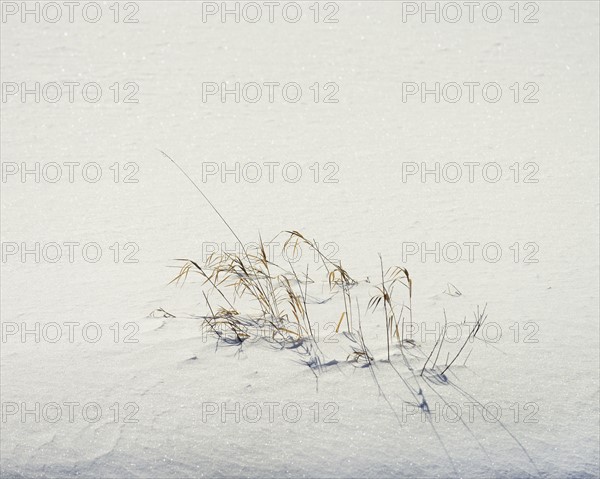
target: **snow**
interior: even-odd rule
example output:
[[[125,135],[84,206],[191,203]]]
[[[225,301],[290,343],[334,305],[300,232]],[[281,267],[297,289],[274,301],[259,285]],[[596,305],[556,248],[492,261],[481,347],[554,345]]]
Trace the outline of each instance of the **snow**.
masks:
[[[1,24],[1,82],[99,82],[104,95],[100,101],[21,102],[18,95],[2,101],[2,172],[8,164],[60,163],[64,177],[56,183],[11,175],[2,180],[1,477],[598,477],[599,472],[598,50],[598,3],[588,2],[537,2],[539,24],[514,23],[506,2],[502,22],[403,22],[399,2],[339,2],[338,23],[202,21],[202,3],[139,2],[138,24],[113,23],[107,2],[100,22],[21,22],[11,17]],[[352,291],[360,300],[364,337],[376,360],[372,369],[347,361],[353,343],[345,333],[331,333],[343,310],[340,292],[331,299],[326,277],[306,247],[301,252],[316,282],[309,287],[311,320],[319,325],[319,345],[326,365],[319,372],[305,365],[303,348],[281,348],[266,340],[247,341],[242,348],[220,344],[202,328],[200,316],[209,314],[198,275],[181,285],[168,284],[181,266],[177,258],[201,259],[215,245],[233,249],[236,240],[199,193],[158,149],[170,154],[200,186],[244,242],[271,239],[284,230],[297,230],[329,248],[359,283]],[[396,346],[388,363],[383,311],[365,312],[380,275],[378,252],[387,266],[404,265],[412,276],[416,347],[405,351],[416,369],[409,371],[403,351]],[[423,359],[433,348],[445,317],[456,326],[486,304],[487,319],[502,331],[502,338],[471,342],[447,375],[450,384],[435,384],[420,377]],[[304,90],[299,103],[202,100],[202,82],[297,82]],[[496,82],[504,88],[501,101],[420,102],[418,95],[402,102],[402,82]],[[420,181],[418,174],[403,179],[403,164],[498,163],[504,172],[501,181]],[[235,162],[263,164],[263,178],[257,182],[203,175],[214,166],[232,168]],[[538,103],[514,103],[510,85],[536,82]],[[309,86],[336,82],[338,103],[314,103]],[[123,99],[125,82],[136,82],[138,103],[114,103],[111,87],[117,81]],[[452,263],[453,250],[420,258],[424,245],[460,244],[462,257]],[[81,164],[99,163],[103,177],[95,183],[82,179]],[[472,400],[501,407],[502,423],[487,419]],[[291,161],[303,168],[299,182],[285,181],[280,170]],[[411,389],[421,387],[432,413],[428,418],[418,410]],[[97,262],[85,261],[81,245],[97,242],[103,255]],[[498,244],[503,256],[496,262],[484,259],[481,245]],[[46,248],[39,261],[21,251],[37,243]],[[523,182],[527,163],[537,164],[536,183]],[[264,162],[280,162],[274,180],[269,182]],[[444,401],[460,406],[462,420],[456,421]],[[79,162],[73,183],[68,181],[67,162]],[[102,417],[92,422],[95,409],[81,410],[92,402],[101,407]],[[51,262],[53,242],[61,245],[59,261]],[[515,183],[511,166],[517,162],[522,176]],[[469,261],[468,242],[480,243]],[[447,295],[450,282],[462,295]],[[323,181],[335,169],[336,184]],[[122,181],[132,171],[136,184]],[[70,262],[68,242],[76,243]],[[57,403],[62,415],[53,423]],[[314,182],[315,161],[321,176]],[[121,176],[114,182],[114,163]]]

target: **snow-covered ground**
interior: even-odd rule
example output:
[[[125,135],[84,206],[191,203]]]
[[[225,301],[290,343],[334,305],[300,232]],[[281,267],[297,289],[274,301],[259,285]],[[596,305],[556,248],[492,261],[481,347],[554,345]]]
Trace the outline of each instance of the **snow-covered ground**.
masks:
[[[21,2],[2,2],[1,61],[2,89],[1,476],[11,477],[599,477],[599,362],[598,149],[599,11],[598,2],[499,2],[502,19],[492,24],[496,6],[476,6],[470,23],[468,6],[458,1],[463,17],[452,24],[456,7],[440,3],[440,21],[412,13],[422,2],[298,2],[303,17],[292,23],[297,6],[276,6],[270,23],[268,5],[256,2],[264,16],[253,24],[255,6],[240,5],[240,22],[211,13],[221,2],[98,2],[102,16],[96,24],[84,19],[78,6],[70,23],[67,6],[58,1],[63,17],[54,24],[51,6],[21,21]],[[371,368],[347,361],[353,345],[349,335],[333,332],[344,306],[339,293],[330,300],[329,286],[311,251],[303,247],[301,262],[315,278],[308,307],[325,365],[320,371],[307,367],[303,348],[276,348],[270,341],[247,341],[242,347],[218,345],[197,317],[209,313],[197,275],[182,285],[167,284],[177,274],[178,258],[201,259],[216,248],[234,249],[236,239],[193,186],[157,149],[171,155],[199,185],[245,243],[274,238],[281,230],[297,230],[317,241],[360,282],[352,291],[360,301],[364,336],[376,362]],[[414,348],[394,347],[388,363],[382,309],[367,313],[366,306],[380,279],[379,252],[385,264],[407,267],[413,280]],[[448,318],[446,349],[456,352],[469,330],[461,323],[487,304],[484,337],[469,343],[442,383],[419,372]],[[296,104],[283,99],[282,85],[297,83],[303,92]],[[240,82],[240,101],[210,93],[225,81],[231,92]],[[415,87],[432,89],[440,82],[440,98],[410,94]],[[100,85],[102,97],[93,104],[94,87],[81,88],[92,81]],[[64,96],[53,104],[54,82],[60,83]],[[40,82],[40,98],[22,92]],[[268,82],[278,82],[270,102]],[[257,85],[264,96],[253,104]],[[449,361],[444,348],[437,365]],[[417,407],[427,401],[429,415]],[[503,96],[493,103],[499,85]],[[288,100],[297,92],[288,85]]]

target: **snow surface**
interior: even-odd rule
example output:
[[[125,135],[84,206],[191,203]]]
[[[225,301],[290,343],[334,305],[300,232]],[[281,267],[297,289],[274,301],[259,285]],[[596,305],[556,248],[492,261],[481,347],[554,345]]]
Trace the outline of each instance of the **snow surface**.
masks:
[[[21,103],[12,99],[2,103],[2,162],[99,162],[105,175],[99,182],[21,182],[11,177],[2,183],[2,243],[98,242],[104,255],[97,263],[62,258],[56,263],[8,258],[2,262],[1,477],[599,477],[598,179],[598,2],[539,2],[539,23],[402,22],[399,2],[340,2],[339,23],[201,23],[201,2],[140,2],[139,23],[2,23],[2,82],[97,81],[107,94],[114,81],[139,83],[138,104],[99,102]],[[235,239],[189,182],[156,149],[168,151],[200,185],[245,242],[273,236],[294,228],[314,240],[338,244],[336,256],[360,282],[355,290],[365,308],[379,274],[379,252],[387,265],[406,265],[414,281],[414,320],[431,328],[447,319],[458,323],[482,305],[503,333],[499,341],[471,343],[448,377],[452,385],[436,385],[412,376],[398,347],[387,363],[382,312],[363,314],[363,328],[378,365],[370,370],[345,361],[352,344],[342,332],[325,341],[332,328],[322,330],[320,346],[328,365],[316,376],[299,349],[278,349],[266,341],[247,342],[243,348],[219,346],[203,334],[197,316],[208,313],[197,276],[181,287],[166,284],[176,275],[177,258],[201,259],[203,242],[234,244]],[[299,103],[203,103],[201,82],[295,81],[306,89],[315,82],[337,82],[339,103],[313,103],[306,95]],[[507,175],[498,182],[402,182],[402,162],[469,162],[498,162],[506,173],[514,162],[539,164],[538,183],[516,183]],[[402,102],[402,81],[427,82],[499,82],[506,96],[499,103]],[[202,181],[202,162],[298,162],[304,169],[300,182]],[[498,242],[504,254],[499,261],[420,261],[418,255],[402,260],[402,243]],[[97,342],[85,341],[78,326],[71,343],[64,336],[56,343],[8,334],[8,324],[32,328],[50,323],[99,323],[103,337]],[[86,421],[77,405],[72,423],[65,412],[55,423],[6,410],[13,404],[28,406],[69,402],[100,404],[103,414],[97,422]],[[423,392],[431,408],[453,402],[462,406],[461,422],[448,415],[428,423],[414,408],[415,399],[402,379]],[[336,323],[343,309],[337,296],[327,303],[308,305],[312,320],[322,325]],[[539,84],[538,104],[513,103],[509,86],[517,82]],[[468,413],[470,398],[502,407],[502,425]],[[338,183],[313,182],[309,168],[314,162],[339,164]],[[139,164],[138,183],[113,182],[110,165]],[[110,245],[138,244],[137,263],[115,262]],[[537,243],[536,263],[514,262],[511,246]],[[237,403],[248,413],[242,419],[219,413]],[[418,346],[428,355],[437,338],[419,335]],[[292,402],[303,414],[296,423],[281,410]],[[313,297],[327,299],[328,287],[315,283]],[[257,422],[247,403],[257,403],[263,414]],[[218,414],[202,416],[208,403],[218,405]],[[460,297],[446,294],[449,282],[461,291]],[[135,343],[123,340],[136,324]],[[151,315],[160,307],[177,317]],[[268,417],[269,402],[277,403],[272,422]],[[133,406],[137,422],[123,421]],[[523,340],[533,327],[535,343]],[[535,423],[524,419],[533,407]],[[115,322],[121,336],[113,341]],[[114,403],[121,414],[114,422]]]

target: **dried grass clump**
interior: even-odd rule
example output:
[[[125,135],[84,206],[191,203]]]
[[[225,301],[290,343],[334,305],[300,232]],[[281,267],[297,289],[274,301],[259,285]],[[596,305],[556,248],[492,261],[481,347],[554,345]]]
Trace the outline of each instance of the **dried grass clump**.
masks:
[[[171,283],[179,284],[185,281],[191,272],[202,276],[202,286],[208,286],[208,292],[203,292],[210,314],[204,318],[210,328],[222,339],[226,338],[228,342],[236,341],[240,343],[256,335],[283,343],[315,338],[308,310],[307,301],[309,285],[317,283],[311,277],[308,270],[300,276],[289,259],[285,265],[267,256],[264,242],[261,237],[256,247],[243,247],[241,254],[226,252],[211,253],[202,266],[192,259],[179,259],[183,264]],[[287,238],[283,244],[282,251],[291,247],[294,251],[302,245],[307,245],[315,252],[318,259],[318,269],[324,269],[331,293],[341,292],[344,299],[344,309],[341,313],[336,333],[346,317],[347,332],[352,332],[351,288],[357,283],[342,266],[340,262],[329,259],[319,248],[316,242],[309,240],[298,231],[286,231]],[[245,300],[246,313],[239,313],[235,303]],[[214,295],[224,303],[213,309]]]
[[[255,246],[246,247],[234,230],[194,181],[171,157],[161,151],[189,180],[227,227],[241,246],[241,253],[222,252],[211,254],[202,266],[192,259],[178,259],[182,264],[177,275],[170,283],[184,283],[191,272],[202,276],[202,285],[209,288],[203,293],[209,312],[202,317],[209,329],[221,340],[229,344],[242,344],[250,338],[269,340],[283,347],[303,345],[315,354],[311,364],[319,364],[323,361],[316,352],[319,348],[307,306],[309,285],[324,283],[310,278],[308,266],[306,272],[298,273],[289,259],[284,263],[268,257],[262,237]],[[374,359],[366,345],[360,322],[359,297],[353,296],[358,316],[358,322],[354,318],[352,288],[358,284],[338,260],[331,259],[320,249],[317,242],[294,230],[280,233],[287,235],[281,251],[291,247],[294,252],[303,246],[310,248],[317,259],[317,270],[323,270],[332,295],[340,293],[344,303],[337,320],[336,332],[343,331],[353,344],[347,361],[371,365]],[[386,270],[380,254],[380,279],[366,307],[367,312],[383,311],[386,335],[387,361],[391,361],[391,353],[394,343],[402,350],[416,347],[415,340],[404,335],[406,322],[412,323],[413,281],[407,269],[398,265]],[[442,376],[455,361],[469,341],[474,339],[485,318],[483,314],[451,362],[449,353]],[[422,368],[422,376],[430,359],[437,348],[436,360],[443,346],[443,336],[436,344]],[[393,299],[398,286],[404,288],[405,300],[398,302]],[[437,360],[428,371],[436,372]],[[220,304],[213,308],[215,295]],[[235,305],[245,301],[244,308]]]

